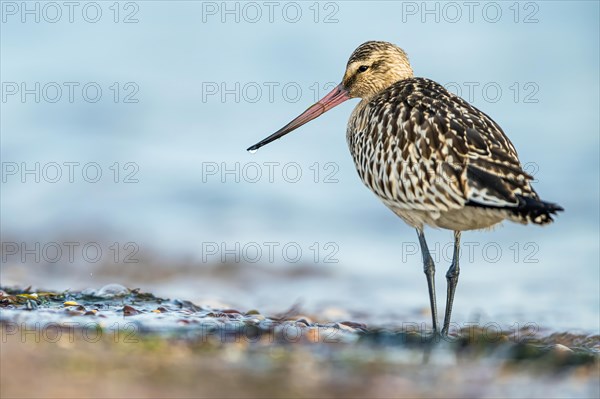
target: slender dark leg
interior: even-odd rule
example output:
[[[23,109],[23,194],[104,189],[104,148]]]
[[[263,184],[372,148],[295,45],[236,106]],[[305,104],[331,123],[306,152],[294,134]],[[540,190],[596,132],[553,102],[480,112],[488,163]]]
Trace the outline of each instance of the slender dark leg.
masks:
[[[434,277],[435,275],[435,265],[429,251],[425,238],[424,233],[422,229],[417,229],[418,236],[422,253],[424,273],[425,273],[427,279],[432,317],[433,327],[434,333],[438,332],[438,320]]]
[[[461,232],[456,230],[454,233],[454,240],[455,238],[453,257],[451,265],[446,274],[447,284],[447,296],[444,323],[442,331],[442,335],[447,335],[448,333],[454,297],[459,275],[460,271],[459,264],[459,256]]]

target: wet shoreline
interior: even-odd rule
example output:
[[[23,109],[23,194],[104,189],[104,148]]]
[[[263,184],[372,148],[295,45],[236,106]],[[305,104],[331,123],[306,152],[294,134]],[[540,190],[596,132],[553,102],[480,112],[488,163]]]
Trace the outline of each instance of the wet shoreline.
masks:
[[[318,315],[305,315],[300,308],[287,309],[278,314],[266,315],[255,309],[210,308],[181,299],[166,299],[115,284],[81,292],[36,292],[4,287],[0,296],[0,324],[2,338],[2,395],[46,397],[53,395],[90,397],[113,396],[96,380],[88,381],[95,390],[83,391],[76,381],[68,387],[60,385],[60,375],[82,375],[86,381],[93,375],[106,375],[113,367],[122,368],[123,376],[114,377],[118,392],[148,397],[170,396],[167,391],[183,397],[446,397],[460,396],[551,397],[558,392],[574,397],[593,397],[598,395],[600,358],[600,336],[555,332],[546,335],[531,331],[494,331],[474,325],[467,329],[452,331],[450,337],[440,338],[425,330],[387,326],[366,325],[355,320],[328,320]],[[51,389],[36,393],[33,386],[22,386],[26,355],[34,357],[44,373],[36,373]],[[76,370],[68,371],[72,362],[77,363]],[[357,384],[357,378],[372,384]]]

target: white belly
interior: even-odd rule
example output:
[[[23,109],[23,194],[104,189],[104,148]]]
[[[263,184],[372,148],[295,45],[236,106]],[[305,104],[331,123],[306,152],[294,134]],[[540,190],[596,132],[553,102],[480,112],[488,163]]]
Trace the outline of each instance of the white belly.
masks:
[[[484,229],[491,228],[509,217],[508,213],[505,211],[486,208],[480,208],[467,206],[461,209],[445,211],[431,211],[409,210],[396,208],[389,206],[391,210],[408,224],[416,228],[422,228],[426,225],[437,228],[441,228],[460,231]]]

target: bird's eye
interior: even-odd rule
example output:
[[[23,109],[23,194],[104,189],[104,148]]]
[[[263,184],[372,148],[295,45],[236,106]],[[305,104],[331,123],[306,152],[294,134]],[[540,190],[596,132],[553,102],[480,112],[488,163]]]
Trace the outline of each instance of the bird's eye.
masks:
[[[363,65],[359,67],[358,70],[359,73],[365,72],[369,67],[365,65]]]

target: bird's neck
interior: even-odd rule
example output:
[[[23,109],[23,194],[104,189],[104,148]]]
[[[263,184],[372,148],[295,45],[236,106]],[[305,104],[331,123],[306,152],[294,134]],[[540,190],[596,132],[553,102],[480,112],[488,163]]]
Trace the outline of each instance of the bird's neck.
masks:
[[[347,134],[351,134],[358,131],[363,131],[366,126],[367,118],[364,117],[365,111],[371,98],[363,98],[356,106],[353,111],[349,119],[348,128]]]

